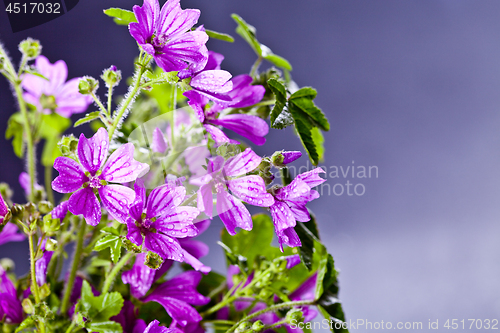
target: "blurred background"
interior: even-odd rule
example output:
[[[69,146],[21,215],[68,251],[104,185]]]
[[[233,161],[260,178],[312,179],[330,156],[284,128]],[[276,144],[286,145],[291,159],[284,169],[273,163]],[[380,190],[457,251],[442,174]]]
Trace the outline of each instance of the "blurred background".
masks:
[[[340,271],[340,297],[348,320],[362,319],[374,322],[422,322],[426,332],[429,321],[439,320],[440,329],[447,319],[500,319],[500,176],[500,19],[500,1],[422,0],[417,1],[263,0],[181,0],[182,8],[199,8],[202,12],[200,21],[206,28],[234,35],[236,42],[209,41],[208,48],[226,55],[222,67],[235,75],[248,72],[255,59],[253,51],[234,31],[236,25],[229,16],[236,12],[256,28],[259,41],[290,61],[293,66],[292,76],[299,86],[313,86],[319,91],[315,102],[327,115],[331,124],[331,132],[325,133],[327,182],[320,190],[323,196],[309,205],[318,217],[321,234]],[[101,10],[114,6],[130,9],[141,0],[86,0],[64,15],[43,25],[12,34],[4,7],[0,3],[0,40],[18,63],[17,43],[28,36],[39,39],[44,46],[43,53],[52,62],[63,58],[69,67],[69,78],[85,75],[98,77],[103,69],[114,63],[126,77],[132,74],[132,60],[138,54],[136,44],[125,27],[115,25]],[[8,182],[15,189],[15,200],[23,203],[24,197],[17,179],[25,164],[14,156],[10,142],[1,137],[0,142],[0,181]],[[270,131],[267,145],[256,149],[259,154],[270,154],[279,149],[295,150],[302,147],[290,129]],[[202,261],[216,269],[223,267],[222,252],[215,243],[222,224],[217,217],[202,238],[211,245],[212,253]],[[16,271],[21,274],[28,272],[28,248],[23,242],[0,245],[0,256],[16,258]],[[16,109],[15,102],[3,77],[0,81],[0,132],[5,133],[7,119]],[[346,170],[351,167],[373,167],[371,178],[359,178]],[[304,156],[298,165],[308,165]],[[347,181],[353,185],[348,195]]]

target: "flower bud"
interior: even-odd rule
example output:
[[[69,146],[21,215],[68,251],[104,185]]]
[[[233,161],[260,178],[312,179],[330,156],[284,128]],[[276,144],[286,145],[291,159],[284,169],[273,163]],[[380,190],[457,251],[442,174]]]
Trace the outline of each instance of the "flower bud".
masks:
[[[249,322],[243,322],[236,328],[235,333],[242,333],[250,330],[252,326],[253,325]]]
[[[53,233],[60,229],[61,224],[61,220],[57,218],[52,218],[52,213],[44,216],[43,219],[42,229],[44,233],[52,234]],[[54,250],[49,250],[52,251]]]
[[[129,240],[125,238],[122,241],[122,243],[127,250],[127,251],[137,253],[141,253],[141,251],[140,247],[139,247],[134,244]]]
[[[149,267],[156,270],[160,268],[163,262],[163,259],[157,254],[152,252],[148,252],[146,256],[144,264]]]
[[[40,303],[35,305],[35,310],[34,314],[37,316],[47,319],[52,319],[54,318],[54,314],[53,313],[48,306],[46,302],[42,302]]]
[[[84,95],[89,95],[95,93],[99,86],[99,82],[95,79],[89,76],[85,76],[80,79],[78,87],[80,93]]]
[[[264,329],[265,325],[264,324],[261,320],[258,320],[254,322],[251,328],[253,332],[260,332]]]
[[[304,320],[304,318],[302,310],[297,308],[292,308],[294,309],[289,310],[286,315],[286,319],[288,323],[294,322],[296,323],[303,322]]]
[[[25,313],[29,314],[33,314],[35,310],[34,306],[30,299],[28,298],[24,298],[22,302],[22,307]]]
[[[46,244],[45,247],[46,251],[53,251],[57,250],[58,245],[56,240],[49,238],[46,240]]]
[[[13,271],[15,267],[15,264],[13,260],[9,258],[3,258],[1,259],[0,260],[0,265],[6,272]]]
[[[72,134],[67,136],[63,136],[61,140],[59,140],[58,144],[57,144],[63,156],[68,156],[75,153],[78,145],[78,141]]]
[[[28,38],[20,42],[19,47],[19,51],[29,60],[35,59],[37,57],[41,54],[42,47],[39,41],[31,38]]]
[[[117,70],[116,66],[113,65],[109,68],[104,70],[102,76],[101,74],[101,79],[105,82],[107,87],[113,87],[118,85],[122,77],[121,75],[121,71]]]
[[[1,184],[0,182],[0,193],[1,197],[5,200],[6,203],[12,205],[12,200],[13,192],[10,187],[7,183],[2,182]]]
[[[302,153],[299,151],[282,151],[278,152],[278,151],[272,155],[271,160],[273,165],[277,167],[283,167],[292,162],[296,160],[302,156]]]
[[[38,208],[40,212],[40,213],[45,214],[49,213],[53,209],[53,205],[48,201],[42,201],[38,203]]]
[[[48,284],[43,284],[39,289],[40,294],[40,298],[43,299],[47,298],[51,293],[51,292],[50,288]]]
[[[14,205],[11,209],[12,216],[17,219],[21,220],[23,219],[24,211],[24,207],[20,205],[16,204],[14,204]]]
[[[4,66],[4,64],[5,58],[0,56],[0,71],[3,70]]]

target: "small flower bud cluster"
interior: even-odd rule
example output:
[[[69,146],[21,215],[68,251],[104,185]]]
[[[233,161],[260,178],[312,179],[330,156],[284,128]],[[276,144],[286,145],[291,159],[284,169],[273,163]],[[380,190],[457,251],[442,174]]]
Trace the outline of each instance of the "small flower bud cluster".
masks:
[[[78,144],[78,140],[72,135],[74,134],[71,134],[67,136],[63,136],[62,138],[58,143],[58,147],[61,152],[63,156],[69,156],[75,154]]]
[[[28,60],[32,60],[39,56],[41,53],[42,47],[39,41],[31,38],[28,38],[24,40],[19,44],[19,50],[27,59]]]
[[[116,66],[113,65],[108,68],[104,70],[102,76],[101,74],[101,78],[105,83],[108,88],[113,87],[118,85],[121,80],[122,76],[120,70],[117,70]]]
[[[89,76],[85,76],[80,79],[78,87],[79,91],[82,95],[90,95],[95,93],[99,86],[99,82],[94,78]]]

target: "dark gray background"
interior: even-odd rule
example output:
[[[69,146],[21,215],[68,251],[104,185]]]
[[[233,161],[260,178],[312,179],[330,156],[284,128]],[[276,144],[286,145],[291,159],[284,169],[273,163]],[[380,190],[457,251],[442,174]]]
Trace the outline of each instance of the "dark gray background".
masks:
[[[348,319],[392,322],[421,321],[427,327],[428,320],[440,320],[440,332],[446,319],[500,319],[500,185],[498,174],[500,158],[500,2],[452,0],[426,1],[302,1],[182,0],[182,8],[201,8],[201,22],[210,29],[234,34],[235,23],[228,16],[235,11],[257,28],[259,40],[290,61],[294,67],[293,77],[300,86],[311,85],[318,89],[317,103],[329,117],[332,129],[326,135],[326,167],[358,165],[379,167],[379,177],[370,179],[328,178],[329,186],[347,182],[364,184],[366,192],[363,196],[325,195],[309,205],[317,214],[322,234],[340,269],[341,296]],[[131,8],[135,1],[86,0],[62,17],[38,27],[14,34],[10,30],[4,10],[0,5],[0,39],[18,61],[17,42],[28,36],[40,39],[44,47],[44,54],[52,61],[63,59],[68,63],[70,78],[87,74],[97,77],[104,68],[114,63],[127,77],[132,71],[131,61],[137,53],[135,42],[124,27],[116,26],[101,13],[103,8],[114,6]],[[212,40],[208,47],[227,56],[222,66],[236,75],[248,71],[254,60],[253,51],[238,37],[234,45]],[[16,180],[24,164],[13,155],[9,142],[0,138],[1,156],[0,180],[9,182],[16,190],[16,200],[22,201],[22,194]],[[278,149],[300,149],[300,143],[289,129],[284,131],[273,130],[268,137],[270,143],[257,151],[269,154]],[[5,131],[7,117],[16,109],[5,80],[0,80],[0,133]],[[215,244],[221,223],[217,218],[204,237],[213,247],[212,256],[203,261],[216,267],[222,267],[222,254]],[[16,256],[18,272],[28,271],[27,248],[9,244],[0,247],[0,256]]]

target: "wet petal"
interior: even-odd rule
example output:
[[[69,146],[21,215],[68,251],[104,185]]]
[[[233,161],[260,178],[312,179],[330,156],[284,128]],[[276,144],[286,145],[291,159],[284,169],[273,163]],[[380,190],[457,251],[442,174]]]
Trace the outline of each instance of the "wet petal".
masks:
[[[174,298],[178,300],[183,301],[192,305],[205,305],[211,300],[197,292],[196,288],[200,281],[202,276],[199,272],[193,271],[186,271],[163,283],[154,290],[149,296],[166,296]]]
[[[193,77],[190,83],[190,86],[199,91],[209,92],[214,93],[223,94],[229,92],[232,88],[231,76],[229,72],[222,70],[208,70],[199,73]]]
[[[182,248],[176,239],[160,233],[149,232],[145,236],[144,243],[144,247],[149,250],[156,253],[165,259],[169,259],[177,261],[183,261],[184,257]]]
[[[71,195],[69,199],[69,203],[68,208],[71,213],[75,215],[79,215],[82,214],[86,220],[87,223],[95,227],[100,222],[101,218],[101,211],[99,202],[96,196],[93,191],[89,186],[78,191]]]
[[[165,309],[169,315],[174,320],[178,323],[183,326],[187,325],[188,323],[197,322],[201,321],[202,318],[198,312],[186,302],[178,300],[174,298],[162,296],[154,295],[150,295],[143,300],[146,302],[154,301],[162,305]]]
[[[129,214],[137,221],[141,221],[141,216],[143,212],[145,207],[146,197],[146,190],[144,184],[142,180],[138,178],[134,184],[135,196],[134,202],[132,204],[129,210]]]
[[[52,188],[56,191],[62,193],[70,193],[74,192],[80,188],[83,184],[88,179],[82,171],[79,164],[73,160],[67,157],[57,157],[54,163],[54,168],[59,172],[59,176],[55,178],[52,184]]]
[[[321,173],[326,173],[323,169],[318,167],[312,170],[298,175],[297,178],[299,178],[305,182],[309,187],[313,188],[321,184],[327,180],[322,178],[318,175]]]
[[[143,237],[139,228],[132,219],[128,218],[126,223],[127,225],[128,232],[126,237],[129,240],[133,243],[138,246],[141,246],[143,243]]]
[[[298,236],[293,227],[290,228],[286,229],[285,229],[280,232],[277,232],[278,240],[280,244],[280,248],[283,253],[283,244],[287,245],[290,247],[297,247],[302,246],[301,242]]]
[[[245,151],[227,160],[224,166],[224,170],[226,173],[226,175],[231,177],[240,176],[250,172],[254,170],[258,167],[261,162],[262,158],[257,155],[253,152],[251,148],[247,148]]]
[[[210,134],[212,138],[215,142],[217,146],[220,145],[227,143],[232,144],[239,144],[239,142],[235,140],[228,138],[224,132],[218,128],[212,125],[208,124],[204,124],[204,127],[209,134]]]
[[[274,204],[270,207],[270,211],[275,227],[277,233],[285,229],[296,226],[296,221],[294,217],[292,212],[286,203],[281,201],[276,200]]]
[[[267,139],[263,138],[268,134],[269,128],[265,120],[253,115],[243,114],[229,114],[210,121],[213,124],[222,126],[246,138],[252,142],[257,145],[263,145]]]
[[[162,185],[152,190],[148,198],[146,212],[147,210],[147,218],[152,218],[157,217],[168,214],[173,211],[175,207],[181,204],[185,197],[186,190],[183,186],[179,186],[173,188],[167,185]]]
[[[149,169],[149,165],[145,163],[141,163],[133,159],[134,147],[133,143],[127,143],[116,150],[109,158],[103,168],[101,177],[105,180],[110,182],[123,183],[134,181],[139,177],[144,175]]]
[[[267,193],[266,188],[264,181],[260,176],[256,175],[251,175],[229,180],[228,184],[231,191],[234,195],[242,200],[247,203],[256,206],[265,207],[269,207],[274,203],[274,199],[271,194]]]
[[[152,147],[153,152],[155,152],[163,154],[167,151],[168,146],[164,136],[161,130],[157,127],[153,130]]]
[[[136,256],[136,260],[131,270],[122,273],[122,281],[126,284],[130,284],[131,295],[136,298],[140,298],[144,296],[150,289],[153,283],[154,278],[156,271],[143,264],[146,256],[145,254],[139,254]]]
[[[245,230],[251,230],[253,225],[252,221],[251,216],[246,207],[239,200],[235,198],[226,191],[222,191],[217,194],[217,211],[229,234],[234,236],[236,233],[235,228],[239,227]]]
[[[212,218],[213,214],[213,203],[212,184],[204,184],[206,185],[202,185],[198,191],[197,204],[198,209],[203,212],[209,217]]]
[[[93,175],[94,175],[96,171],[100,169],[100,168],[104,162],[108,152],[109,143],[108,132],[104,128],[100,128],[97,132],[92,138],[88,139],[82,134],[80,135],[77,152],[79,160],[82,166]]]
[[[135,192],[131,189],[125,186],[119,185],[107,185],[99,189],[99,195],[102,203],[110,215],[110,217],[117,220],[122,223],[125,223],[127,217],[129,212],[129,206],[134,202],[135,196]]]

